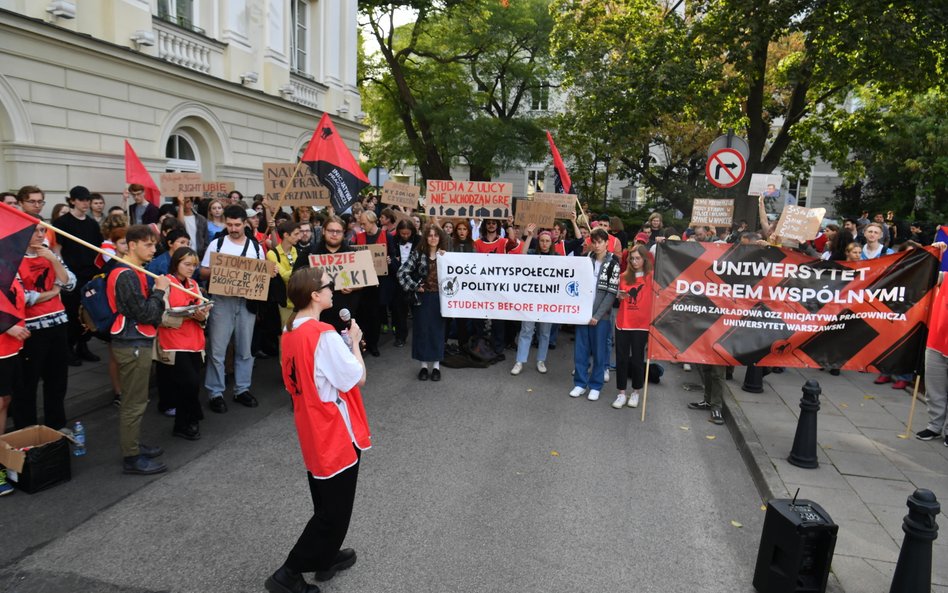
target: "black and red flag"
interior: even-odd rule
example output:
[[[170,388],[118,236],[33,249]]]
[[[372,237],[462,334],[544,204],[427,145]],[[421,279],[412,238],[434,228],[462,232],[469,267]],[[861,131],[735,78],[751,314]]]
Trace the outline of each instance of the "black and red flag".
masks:
[[[14,296],[10,286],[17,281],[16,277],[19,266],[32,237],[36,225],[38,221],[21,211],[4,204],[0,203],[0,332],[4,332],[17,323],[22,319],[14,304]]]
[[[745,365],[823,368],[899,374],[917,371],[925,345],[940,254],[932,247],[910,250],[870,260],[851,262],[824,261],[793,251],[769,247],[670,241],[658,245],[655,264],[653,306],[648,351],[652,359],[716,365],[741,366]]]
[[[562,160],[558,150],[549,131],[547,131],[547,136],[554,162],[554,185],[556,193],[560,193],[569,194],[573,193],[571,181],[569,174]]]
[[[328,115],[324,113],[301,159],[308,166],[321,183],[329,189],[332,206],[337,213],[342,213],[356,201],[361,190],[371,184],[366,176],[336,130]]]

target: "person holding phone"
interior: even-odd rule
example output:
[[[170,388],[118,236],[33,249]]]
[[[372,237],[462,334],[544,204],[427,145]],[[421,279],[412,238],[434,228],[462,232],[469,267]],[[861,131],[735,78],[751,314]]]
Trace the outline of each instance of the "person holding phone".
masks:
[[[332,325],[319,321],[321,313],[332,308],[334,284],[321,266],[298,269],[290,279],[286,292],[294,308],[286,323],[281,343],[281,358],[284,383],[291,397],[296,428],[308,477],[308,483],[314,506],[314,513],[282,566],[265,581],[265,588],[272,593],[317,592],[318,588],[306,582],[301,573],[314,572],[317,581],[330,580],[337,572],[351,567],[356,561],[355,550],[341,548],[349,527],[362,451],[371,447],[371,437],[360,389],[366,383],[366,370],[359,345],[363,333],[355,319],[351,322],[348,345]]]
[[[629,250],[627,267],[620,277],[618,294],[619,306],[616,318],[616,353],[618,394],[611,407],[620,409],[627,405],[631,408],[639,406],[640,390],[644,387],[646,351],[651,313],[652,287],[652,265],[648,250],[644,245],[638,244]],[[632,392],[627,397],[626,393],[629,377],[632,383]]]

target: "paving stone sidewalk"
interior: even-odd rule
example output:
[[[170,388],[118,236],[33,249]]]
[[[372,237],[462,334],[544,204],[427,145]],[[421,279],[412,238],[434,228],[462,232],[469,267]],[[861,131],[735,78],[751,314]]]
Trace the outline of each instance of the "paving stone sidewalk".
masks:
[[[747,393],[741,389],[744,369],[736,369],[735,380],[727,382],[732,394],[726,398],[726,416],[764,498],[790,498],[799,487],[799,497],[819,503],[840,527],[832,568],[839,585],[848,593],[888,593],[903,539],[902,520],[907,513],[906,499],[917,488],[929,488],[944,506],[948,499],[948,449],[941,438],[923,443],[913,435],[927,425],[927,410],[922,394],[916,403],[910,435],[904,435],[912,401],[911,391],[891,389],[891,384],[874,385],[875,375],[844,371],[839,377],[812,369],[786,369],[785,373],[765,376],[763,394]],[[817,433],[819,468],[803,469],[787,463],[796,428],[803,385],[807,379],[817,379],[822,389]],[[932,591],[948,593],[948,540],[944,536],[934,541]],[[945,526],[944,514],[935,520]]]

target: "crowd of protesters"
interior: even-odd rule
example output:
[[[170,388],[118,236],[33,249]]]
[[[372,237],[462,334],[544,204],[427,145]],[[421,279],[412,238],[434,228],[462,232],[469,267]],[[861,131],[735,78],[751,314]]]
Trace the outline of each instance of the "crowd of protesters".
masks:
[[[357,291],[328,284],[334,298],[319,310],[319,320],[342,331],[348,324],[344,310],[358,319],[365,353],[380,357],[380,336],[393,333],[393,348],[402,348],[410,341],[419,381],[441,381],[444,367],[486,367],[506,360],[506,350],[516,352],[510,375],[522,375],[536,345],[536,372],[547,373],[547,352],[557,347],[561,329],[574,341],[571,397],[596,401],[614,373],[617,391],[612,408],[637,408],[646,380],[660,381],[662,366],[654,365],[645,377],[655,249],[664,241],[686,240],[778,244],[775,228],[761,204],[761,232],[748,232],[746,222],[723,230],[699,225],[680,230],[665,224],[660,213],[652,213],[641,227],[626,231],[620,219],[604,214],[559,221],[550,229],[515,225],[512,219],[432,219],[381,204],[372,195],[340,214],[308,208],[278,209],[260,194],[248,200],[236,190],[223,199],[198,200],[182,195],[159,207],[144,200],[145,188],[132,183],[123,195],[123,204],[106,212],[104,198],[79,185],[70,190],[66,211],[38,225],[19,270],[18,299],[24,319],[0,339],[0,434],[5,427],[8,408],[17,429],[37,423],[37,387],[42,379],[44,424],[67,433],[65,401],[69,367],[100,360],[87,346],[94,336],[109,343],[109,368],[117,407],[123,472],[135,475],[165,472],[161,447],[142,444],[140,434],[154,360],[159,412],[173,418],[172,436],[197,441],[204,412],[200,396],[203,387],[209,412],[227,414],[228,402],[252,408],[259,404],[252,392],[254,360],[279,356],[281,336],[295,304],[287,289],[296,271],[310,266],[310,256],[347,252],[364,245],[384,245],[388,270],[377,286]],[[445,252],[589,257],[595,290],[592,314],[587,323],[568,326],[543,322],[447,318],[440,309],[437,261]],[[920,227],[865,215],[825,226],[813,241],[783,245],[829,260],[864,260],[933,241]],[[266,303],[240,297],[214,296],[212,307],[199,298],[209,277],[213,252],[271,261],[273,272]],[[118,316],[109,331],[96,334],[83,325],[79,310],[81,289],[98,274],[105,274],[109,302]],[[706,396],[688,407],[710,412],[710,421],[720,424],[725,368],[698,364]],[[47,198],[40,187],[26,186],[3,200],[39,219]],[[876,382],[904,388],[913,376],[880,376]],[[49,229],[50,225],[103,250],[104,255]],[[114,256],[150,271],[157,279],[119,262]],[[6,485],[0,472],[0,495]]]

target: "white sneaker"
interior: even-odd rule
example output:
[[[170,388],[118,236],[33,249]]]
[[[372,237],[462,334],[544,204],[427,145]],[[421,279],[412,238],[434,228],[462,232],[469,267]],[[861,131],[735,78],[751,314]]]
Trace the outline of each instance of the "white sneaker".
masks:
[[[599,390],[597,390],[591,389],[588,394],[586,398],[590,401],[597,401],[599,398],[600,393]]]
[[[575,398],[582,396],[585,391],[585,388],[579,386],[575,386],[569,393],[569,396]]]
[[[604,372],[604,382],[607,383],[609,382],[610,378],[610,372],[608,368],[606,368]]]
[[[683,371],[688,372],[690,372],[692,369],[691,365],[688,363],[683,363]]]
[[[517,361],[509,373],[512,375],[519,375],[521,372],[523,367],[522,363],[518,362]]]
[[[537,370],[540,373],[544,373],[544,375],[547,371],[547,368],[544,361],[538,361],[536,366]]]
[[[627,397],[625,393],[621,393],[617,395],[616,399],[612,405],[613,409],[620,409],[624,407],[627,401]]]
[[[640,395],[637,391],[633,391],[628,399],[628,407],[632,408],[636,408],[638,406],[639,402]]]

